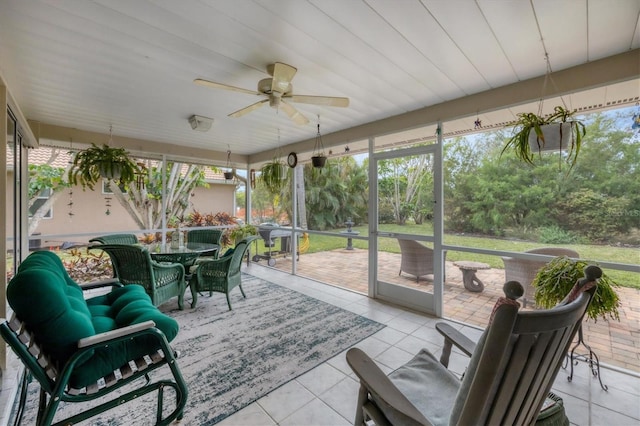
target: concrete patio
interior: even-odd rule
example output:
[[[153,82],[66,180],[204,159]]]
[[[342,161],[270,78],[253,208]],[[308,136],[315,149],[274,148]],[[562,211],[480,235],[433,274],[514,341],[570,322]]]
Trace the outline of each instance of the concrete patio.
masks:
[[[640,290],[619,287],[617,290],[621,300],[620,322],[600,319],[596,322],[586,319],[583,327],[585,339],[605,366],[624,370],[636,375],[640,375]],[[463,287],[461,271],[451,262],[446,262],[446,279],[444,291],[444,317],[480,327],[485,326],[494,304],[498,297],[502,295],[502,287],[504,283],[504,269],[490,269],[477,271],[477,276],[485,285],[484,291],[480,293],[470,292]],[[365,294],[368,288],[367,251],[359,249],[349,250],[341,249],[331,251],[308,254],[302,254],[297,264],[297,275]],[[418,283],[414,277],[403,274],[399,277],[400,254],[381,252],[379,256],[379,277],[385,281],[432,292],[432,284],[423,277]],[[279,257],[276,261],[275,269],[290,272],[292,263],[290,257],[285,258]],[[603,383],[607,384],[607,374],[606,369],[602,375]],[[580,363],[575,369],[588,369],[587,365]],[[262,266],[266,266],[266,261],[261,261]]]

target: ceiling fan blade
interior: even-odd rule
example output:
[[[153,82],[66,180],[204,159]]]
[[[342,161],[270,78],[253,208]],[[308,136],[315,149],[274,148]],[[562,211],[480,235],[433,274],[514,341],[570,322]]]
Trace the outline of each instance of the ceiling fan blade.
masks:
[[[312,96],[310,95],[292,95],[290,96],[286,96],[286,100],[293,102],[309,104],[329,106],[338,107],[349,107],[349,98],[343,97]]]
[[[276,62],[273,66],[273,74],[271,92],[278,92],[283,94],[288,93],[291,89],[291,81],[297,72],[297,68],[284,63]]]
[[[266,104],[266,103],[270,100],[267,99],[260,101],[241,109],[230,114],[227,116],[234,117],[240,117],[253,111],[257,109]]]
[[[305,125],[309,123],[309,120],[294,107],[286,102],[281,100],[280,105],[281,109],[297,124],[301,125]]]
[[[263,95],[262,93],[252,90],[237,87],[224,84],[218,83],[203,79],[194,79],[194,83],[203,86],[219,89],[234,91],[248,94],[257,95]]]

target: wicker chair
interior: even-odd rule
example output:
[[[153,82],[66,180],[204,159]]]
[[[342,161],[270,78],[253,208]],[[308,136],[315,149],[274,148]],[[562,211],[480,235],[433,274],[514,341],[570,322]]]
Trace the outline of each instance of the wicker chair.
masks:
[[[401,252],[401,264],[399,274],[400,276],[402,272],[416,276],[416,282],[420,282],[418,277],[434,273],[434,250],[425,246],[418,241],[410,240],[398,239]],[[446,259],[446,250],[443,255]]]
[[[506,297],[501,297],[494,308],[489,324],[477,344],[469,345],[470,361],[462,380],[448,370],[446,366],[427,350],[423,349],[409,362],[387,375],[359,347],[347,350],[347,362],[361,382],[354,425],[366,426],[372,421],[377,425],[425,425],[438,424],[475,425],[533,425],[542,414],[541,410],[595,291],[597,279],[603,271],[591,265],[586,271],[586,277],[578,281],[568,297],[558,306],[550,310],[530,311],[519,311],[519,304],[514,300],[524,292],[522,286],[516,282],[508,282],[504,288]],[[555,424],[570,424],[562,412],[560,422]]]
[[[153,261],[146,247],[120,244],[99,244],[89,248],[104,250],[109,256],[115,272],[115,276],[123,285],[137,284],[142,286],[151,299],[154,306],[159,306],[177,295],[179,309],[183,309],[184,294],[186,289],[185,278],[185,270],[183,265],[178,263],[165,264]]]
[[[216,244],[220,247],[223,230],[219,229],[196,229],[194,230],[189,230],[187,234],[187,243],[207,243]],[[219,255],[219,250],[213,250],[213,251],[201,253],[196,263],[201,263],[201,261],[211,259],[217,259]]]
[[[505,268],[505,281],[518,281],[523,285],[525,292],[523,299],[523,306],[527,308],[527,304],[535,305],[535,288],[531,285],[539,269],[549,262],[546,260],[533,260],[508,257],[502,257]],[[524,252],[531,254],[549,255],[557,257],[560,256],[566,256],[572,258],[579,258],[579,254],[574,250],[563,248],[551,248],[544,248],[534,249]]]
[[[233,250],[229,250],[225,255],[218,259],[214,259],[203,262],[197,265],[195,276],[190,281],[190,288],[192,295],[192,303],[191,307],[195,309],[197,302],[197,296],[199,291],[209,291],[210,296],[215,292],[225,293],[229,309],[232,309],[229,297],[230,292],[234,287],[239,287],[243,297],[247,298],[241,286],[241,269],[242,261],[251,243],[260,237],[254,236],[249,236],[238,242]]]
[[[89,243],[110,244],[137,244],[139,241],[135,234],[110,234],[93,238],[89,240]]]

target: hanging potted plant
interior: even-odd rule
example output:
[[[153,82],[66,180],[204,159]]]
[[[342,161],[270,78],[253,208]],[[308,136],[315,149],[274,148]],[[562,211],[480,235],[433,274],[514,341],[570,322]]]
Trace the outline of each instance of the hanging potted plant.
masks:
[[[286,180],[288,169],[287,165],[276,156],[272,161],[267,163],[262,166],[260,178],[263,183],[269,192],[274,193],[279,193],[286,183]]]
[[[576,260],[563,256],[554,259],[539,270],[531,285],[535,288],[535,297],[536,305],[546,309],[552,308],[564,299],[578,279],[583,278],[585,269],[588,265],[586,261]],[[597,289],[587,311],[587,316],[595,321],[600,316],[606,320],[608,316],[619,321],[619,309],[620,303],[619,298],[614,288],[619,285],[604,272],[599,280]]]
[[[315,140],[314,149],[313,154],[311,158],[313,167],[318,168],[322,168],[325,166],[327,158],[325,154],[321,135],[320,130],[320,125],[318,121],[317,128],[317,134]]]
[[[260,179],[268,191],[273,194],[278,194],[285,185],[288,171],[288,165],[280,158],[282,157],[280,149],[280,140],[279,129],[278,132],[278,147],[275,152],[275,154],[271,162],[264,164],[261,169]]]
[[[93,190],[96,183],[102,178],[118,181],[121,184],[127,184],[136,181],[137,175],[140,171],[138,164],[130,158],[129,153],[123,148],[113,148],[105,144],[100,147],[92,143],[91,147],[85,150],[79,152],[74,156],[73,163],[68,173],[68,182],[76,186],[79,182],[85,190],[87,188]]]
[[[575,113],[568,110],[561,106],[555,106],[553,114],[546,116],[533,113],[521,113],[517,115],[512,136],[507,142],[500,155],[512,148],[517,158],[527,163],[534,164],[535,154],[540,155],[542,151],[555,149],[568,151],[566,160],[570,169],[575,165],[581,146],[583,138],[586,134],[585,124],[580,121],[571,119]]]
[[[231,153],[230,149],[228,149],[227,154],[226,168],[229,170],[224,171],[223,174],[226,181],[232,180],[234,176],[233,167],[232,169],[231,162]]]

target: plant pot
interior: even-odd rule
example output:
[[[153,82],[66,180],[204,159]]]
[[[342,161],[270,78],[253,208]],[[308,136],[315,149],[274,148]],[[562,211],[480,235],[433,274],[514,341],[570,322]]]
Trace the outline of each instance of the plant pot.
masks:
[[[223,172],[225,180],[232,180],[233,178],[233,172]]]
[[[117,180],[121,178],[121,170],[122,170],[120,165],[115,163],[101,163],[99,166],[99,172],[101,177],[108,179]]]
[[[311,157],[313,167],[320,168],[324,167],[326,162],[327,158],[326,156],[315,156]]]
[[[538,137],[538,136],[534,130],[530,132],[528,141],[532,152],[556,150],[561,150],[570,147],[572,138],[572,122],[564,122],[562,123],[554,123],[541,126],[540,128],[543,134],[543,138]]]

